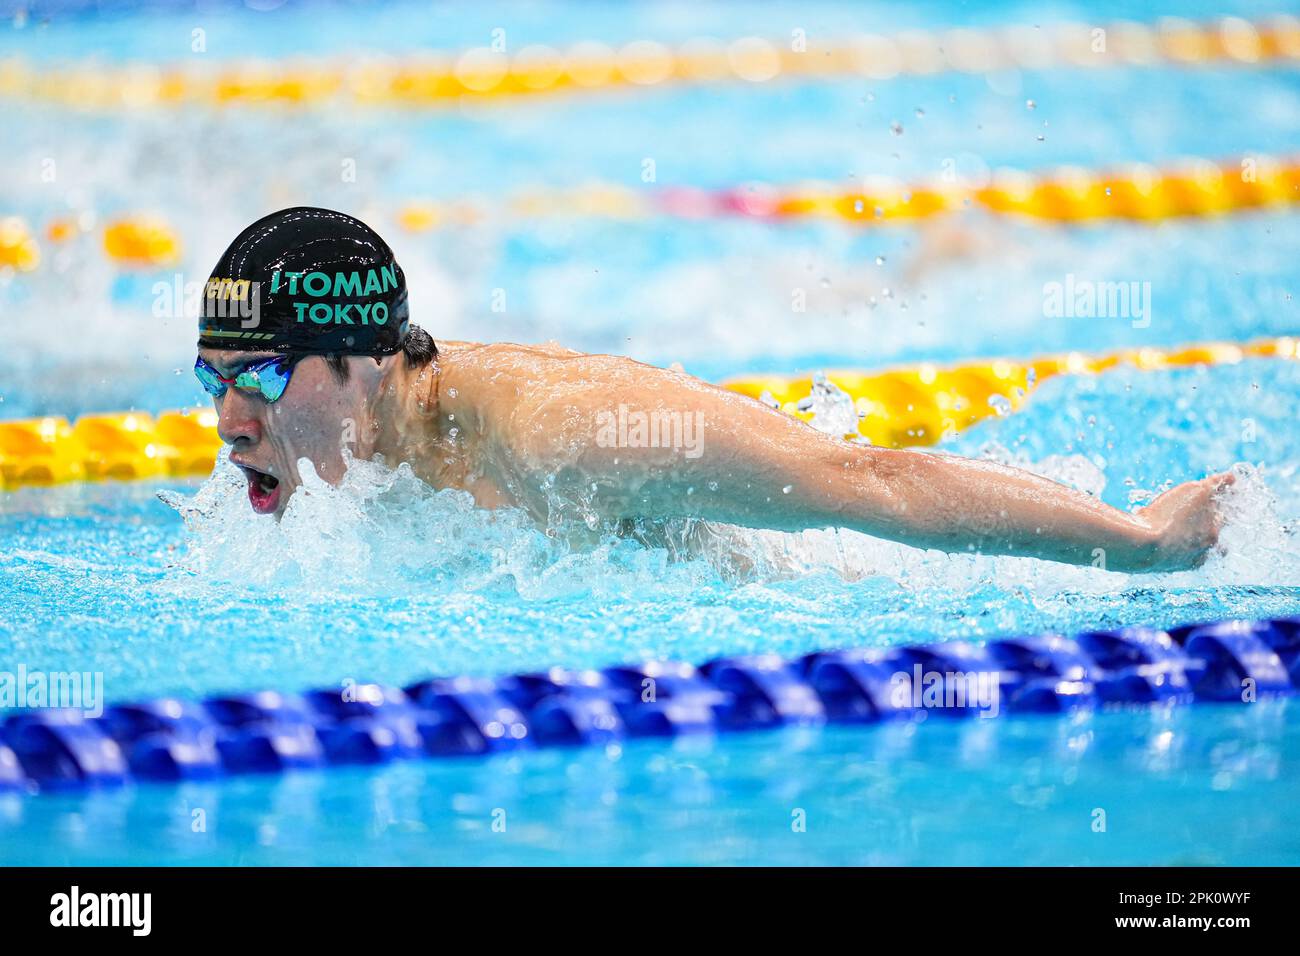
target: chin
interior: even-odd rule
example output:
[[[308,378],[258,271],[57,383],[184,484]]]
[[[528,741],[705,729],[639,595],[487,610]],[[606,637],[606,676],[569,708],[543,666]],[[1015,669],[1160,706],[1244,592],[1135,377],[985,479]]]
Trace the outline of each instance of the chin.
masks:
[[[296,491],[298,486],[294,485],[285,488],[284,492],[281,496],[273,513],[274,517],[277,521],[281,519],[287,509],[293,495]]]
[[[331,486],[336,486],[341,483],[346,473],[346,467],[342,459],[327,466],[317,465],[316,468],[317,473],[321,479]]]

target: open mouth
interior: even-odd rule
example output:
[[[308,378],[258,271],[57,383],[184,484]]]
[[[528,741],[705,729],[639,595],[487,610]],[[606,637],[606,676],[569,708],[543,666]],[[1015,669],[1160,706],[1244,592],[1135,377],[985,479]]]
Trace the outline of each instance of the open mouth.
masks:
[[[239,465],[248,480],[248,496],[253,509],[260,514],[269,514],[275,512],[279,504],[281,492],[279,479],[269,474],[245,465]]]

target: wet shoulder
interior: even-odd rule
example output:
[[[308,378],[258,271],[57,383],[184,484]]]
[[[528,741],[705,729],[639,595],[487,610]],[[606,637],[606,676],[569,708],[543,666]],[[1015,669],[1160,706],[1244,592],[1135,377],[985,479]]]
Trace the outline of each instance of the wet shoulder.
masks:
[[[467,382],[473,381],[480,387],[525,387],[529,384],[551,384],[588,376],[595,370],[632,369],[641,366],[633,360],[617,356],[585,353],[564,347],[554,342],[540,344],[494,343],[489,344],[449,343],[447,358],[448,369]]]

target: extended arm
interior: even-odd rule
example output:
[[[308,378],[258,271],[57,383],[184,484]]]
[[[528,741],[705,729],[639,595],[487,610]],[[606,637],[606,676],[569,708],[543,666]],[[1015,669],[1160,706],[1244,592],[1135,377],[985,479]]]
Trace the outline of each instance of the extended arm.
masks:
[[[619,517],[688,516],[777,530],[844,527],[924,548],[1031,556],[1076,564],[1100,563],[1115,571],[1167,570],[1197,565],[1216,540],[1220,521],[1213,497],[1232,477],[1225,474],[1176,487],[1136,515],[1115,509],[1085,494],[1023,470],[954,456],[856,445],[835,439],[760,403],[683,374],[602,356],[584,356],[581,379],[541,401],[524,417],[540,444],[534,446],[559,483],[603,512]]]

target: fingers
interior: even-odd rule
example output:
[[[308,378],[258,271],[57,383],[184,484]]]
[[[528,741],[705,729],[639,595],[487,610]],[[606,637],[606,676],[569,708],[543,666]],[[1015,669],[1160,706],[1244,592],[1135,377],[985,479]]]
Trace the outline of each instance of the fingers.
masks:
[[[1231,472],[1224,472],[1202,479],[1201,483],[1209,487],[1214,495],[1220,494],[1235,483],[1237,477]]]
[[[1211,500],[1214,504],[1211,517],[1211,521],[1215,543],[1217,543],[1220,532],[1224,526],[1226,519],[1222,509],[1217,506],[1219,497],[1236,482],[1236,476],[1230,472],[1227,472],[1212,476],[1205,480],[1210,483],[1211,493]]]

